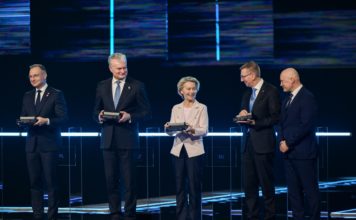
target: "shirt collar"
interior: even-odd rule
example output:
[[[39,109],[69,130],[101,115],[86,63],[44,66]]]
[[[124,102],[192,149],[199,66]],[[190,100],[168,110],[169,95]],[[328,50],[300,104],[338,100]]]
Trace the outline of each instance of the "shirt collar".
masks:
[[[260,80],[253,88],[257,90],[258,92],[260,90],[263,84],[264,80],[261,78]]]
[[[38,90],[42,90],[40,91],[43,92],[47,89],[48,85],[46,82],[42,87],[38,89],[36,87],[36,93]]]
[[[113,77],[112,80],[112,84],[116,84],[117,81],[120,81],[120,83],[125,83],[126,79],[127,78],[120,80],[118,80]]]
[[[296,96],[303,86],[304,85],[302,85],[298,86],[293,92],[290,93],[293,95],[293,98]]]

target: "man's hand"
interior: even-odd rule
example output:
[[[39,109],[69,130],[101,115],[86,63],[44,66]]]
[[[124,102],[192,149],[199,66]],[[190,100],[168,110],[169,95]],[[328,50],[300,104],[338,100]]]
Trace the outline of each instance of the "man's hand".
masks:
[[[279,147],[279,148],[282,153],[286,153],[289,149],[288,145],[287,145],[285,140],[284,140],[280,142]]]
[[[244,124],[255,125],[255,120],[251,119],[249,119],[245,121],[235,121],[238,123]],[[242,116],[246,116],[252,114],[248,112],[248,111],[244,109],[240,111],[240,112],[236,117]]]
[[[242,110],[241,110],[239,114],[236,116],[246,116],[250,113],[246,110],[244,109]]]
[[[49,119],[47,118],[43,118],[45,117],[38,116],[37,118],[36,116],[37,122],[33,125],[36,126],[40,126],[47,125],[49,121]]]
[[[128,113],[124,111],[120,111],[120,113],[121,117],[120,117],[118,122],[120,123],[124,123],[124,122],[132,120],[131,119],[131,115]]]
[[[103,123],[104,119],[103,117],[104,113],[104,110],[101,110],[98,116],[98,119],[100,123]]]

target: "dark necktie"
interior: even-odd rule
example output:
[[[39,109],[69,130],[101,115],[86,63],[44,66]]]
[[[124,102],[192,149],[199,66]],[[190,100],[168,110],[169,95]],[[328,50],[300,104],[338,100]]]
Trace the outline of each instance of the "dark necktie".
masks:
[[[288,96],[288,100],[287,100],[285,108],[287,109],[290,105],[293,97],[293,95],[291,92]]]
[[[35,103],[35,108],[37,112],[39,109],[40,104],[41,100],[41,93],[42,91],[41,90],[37,90],[37,95]]]
[[[116,81],[117,86],[115,91],[114,98],[114,102],[115,108],[117,107],[121,93],[120,86],[120,81],[118,81],[120,80]]]

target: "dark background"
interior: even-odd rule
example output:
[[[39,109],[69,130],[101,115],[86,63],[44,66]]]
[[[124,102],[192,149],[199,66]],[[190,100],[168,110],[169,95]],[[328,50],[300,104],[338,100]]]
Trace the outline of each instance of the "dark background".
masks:
[[[247,60],[256,60],[260,65],[263,78],[279,88],[279,73],[286,67],[293,66],[299,71],[303,84],[314,93],[319,104],[318,125],[330,131],[355,132],[355,121],[354,88],[356,72],[356,52],[355,5],[351,0],[327,1],[252,1],[249,6],[239,1],[220,1],[222,5],[229,6],[226,14],[220,11],[221,23],[221,62],[216,62],[215,15],[215,1],[167,1],[117,1],[115,51],[128,53],[129,75],[145,83],[153,111],[153,119],[139,125],[142,133],[149,127],[162,130],[162,125],[169,120],[172,106],[181,101],[176,91],[176,84],[181,77],[191,75],[200,79],[201,88],[196,99],[208,106],[210,130],[217,132],[228,132],[230,127],[235,127],[231,119],[239,112],[241,95],[245,87],[240,81],[239,67]],[[70,127],[81,127],[82,131],[98,131],[99,127],[94,122],[91,115],[93,107],[96,83],[111,76],[107,63],[109,52],[109,1],[53,1],[37,0],[31,1],[30,52],[12,53],[3,50],[0,56],[1,86],[0,126],[5,131],[17,131],[15,120],[19,117],[22,97],[25,91],[32,89],[28,79],[28,66],[34,63],[41,63],[46,66],[48,74],[48,84],[63,91],[67,101],[70,119],[63,131]],[[4,205],[27,204],[27,175],[24,164],[24,139],[6,137],[3,141],[2,173],[4,185]],[[169,150],[173,141],[169,138],[161,138],[160,142],[154,143],[142,137],[142,147],[151,146],[148,155],[156,155],[152,166],[139,168],[140,182],[150,179],[140,191],[140,197],[174,194],[170,173]],[[81,146],[79,139],[74,140],[76,151],[82,146],[83,158],[79,158],[85,181],[83,185],[86,203],[105,202],[104,180],[101,157],[98,145],[98,138],[83,138]],[[354,160],[356,143],[353,137],[329,137],[328,142],[328,179],[355,175]],[[206,138],[207,158],[211,159],[212,145],[216,146],[221,155],[238,155],[238,149],[230,149],[228,140]],[[215,171],[215,176],[207,175],[205,187],[206,191],[224,189],[224,181],[219,182],[222,178]],[[248,23],[256,17],[263,21],[264,16],[271,21],[263,24],[264,33],[260,32],[261,26]],[[62,185],[68,185],[68,169],[62,167]],[[257,5],[261,6],[256,15],[248,16],[243,10],[253,10]],[[277,179],[279,184],[283,184],[283,175],[277,167]],[[238,173],[239,159],[230,162],[236,164],[233,169]],[[148,25],[140,26],[150,13]],[[238,187],[239,178],[237,174],[232,178]],[[244,33],[240,36],[228,37],[232,34]],[[212,170],[206,161],[208,174]],[[235,23],[244,18],[246,23]],[[67,151],[64,155],[64,163],[68,156]],[[260,39],[267,40],[262,46]],[[213,186],[210,181],[217,178]],[[263,46],[263,54],[258,48]],[[226,169],[219,174],[224,176]],[[322,147],[327,147],[324,140]],[[161,158],[158,165],[157,156]]]

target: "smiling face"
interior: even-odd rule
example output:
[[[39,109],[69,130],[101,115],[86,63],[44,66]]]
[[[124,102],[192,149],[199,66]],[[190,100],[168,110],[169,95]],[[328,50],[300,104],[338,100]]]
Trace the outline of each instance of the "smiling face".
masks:
[[[109,67],[110,71],[113,75],[114,78],[118,80],[121,80],[126,78],[128,73],[127,64],[124,60],[120,59],[111,59],[110,62]]]
[[[196,96],[197,92],[196,83],[189,81],[188,81],[184,83],[180,92],[186,102],[187,101],[191,102],[195,101]]]
[[[47,74],[45,71],[41,70],[42,69],[38,67],[34,67],[30,69],[29,74],[29,79],[32,86],[38,89],[39,89],[44,86],[46,82]]]
[[[247,68],[243,68],[242,70],[241,68],[240,76],[241,82],[244,82],[247,87],[252,87],[256,85],[257,84],[256,81],[256,73],[254,73],[251,69]]]

